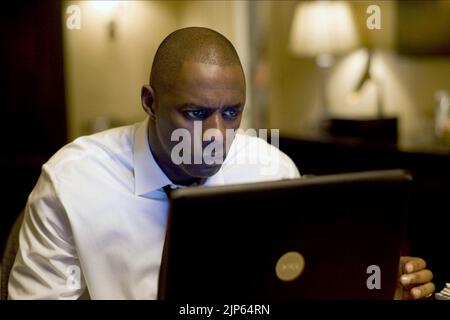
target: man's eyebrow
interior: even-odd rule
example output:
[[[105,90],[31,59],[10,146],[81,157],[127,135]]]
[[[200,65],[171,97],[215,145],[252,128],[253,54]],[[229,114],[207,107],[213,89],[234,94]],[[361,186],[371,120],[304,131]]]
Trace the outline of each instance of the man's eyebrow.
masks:
[[[200,105],[193,103],[184,103],[178,106],[179,109],[189,108],[208,109],[216,109],[216,108],[209,106]],[[219,108],[234,108],[238,109],[242,108],[242,104],[240,103],[236,103],[238,104],[230,105],[224,105]]]
[[[184,103],[180,105],[177,107],[181,109],[184,108],[194,108],[207,109],[211,107],[196,104],[194,103]]]
[[[240,103],[236,103],[238,104],[230,105],[225,105],[222,107],[227,108],[234,108],[238,109],[242,108],[242,104]]]

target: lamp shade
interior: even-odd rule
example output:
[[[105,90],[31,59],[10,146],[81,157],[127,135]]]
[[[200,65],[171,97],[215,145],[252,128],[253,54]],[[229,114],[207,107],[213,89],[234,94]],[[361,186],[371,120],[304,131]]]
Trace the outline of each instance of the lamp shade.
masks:
[[[343,1],[305,1],[298,4],[296,8],[290,34],[290,48],[293,53],[300,56],[317,56],[323,54],[339,54],[348,51],[357,47],[358,43],[358,38],[356,29],[351,10],[347,2]]]

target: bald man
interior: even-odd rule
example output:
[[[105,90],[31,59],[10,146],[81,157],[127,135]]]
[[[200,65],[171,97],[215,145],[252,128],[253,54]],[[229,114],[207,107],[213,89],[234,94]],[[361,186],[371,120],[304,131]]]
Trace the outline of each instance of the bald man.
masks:
[[[237,54],[231,43],[221,34],[207,28],[185,28],[173,32],[160,45],[154,58],[149,83],[141,89],[142,106],[148,116],[143,122],[79,138],[62,148],[43,166],[41,175],[27,202],[25,216],[20,235],[20,247],[9,281],[9,297],[13,299],[75,299],[88,295],[94,299],[155,299],[165,233],[168,204],[166,187],[207,186],[296,178],[300,176],[296,166],[286,155],[261,139],[241,134],[227,135],[239,128],[245,101],[245,77]],[[401,278],[397,298],[409,297],[418,298],[425,297],[433,292],[432,275],[422,259],[403,257],[400,269]],[[214,140],[220,146],[210,155],[216,160],[221,157],[222,161],[195,161],[198,152],[189,148],[182,151],[183,162],[175,161],[178,140],[173,138],[176,132],[189,135],[192,144],[199,144],[201,155]],[[204,140],[202,134],[212,130],[215,134],[214,139]],[[276,170],[263,170],[269,165]],[[233,161],[240,158],[252,161]],[[201,124],[200,135],[196,130]]]

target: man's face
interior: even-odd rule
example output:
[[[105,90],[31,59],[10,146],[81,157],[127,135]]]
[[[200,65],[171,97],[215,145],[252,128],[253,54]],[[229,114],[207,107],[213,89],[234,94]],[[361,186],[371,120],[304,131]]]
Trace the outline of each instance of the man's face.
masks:
[[[184,62],[177,79],[167,91],[155,96],[155,124],[158,137],[166,155],[171,156],[172,148],[180,142],[171,140],[172,131],[182,128],[190,132],[191,142],[191,164],[182,163],[178,166],[189,176],[199,178],[206,178],[216,173],[220,168],[221,164],[205,164],[203,160],[201,164],[194,164],[194,152],[193,144],[197,143],[203,149],[212,141],[202,141],[203,133],[209,129],[215,129],[222,134],[223,140],[222,150],[224,160],[226,155],[226,144],[231,145],[231,141],[226,141],[226,129],[238,130],[245,102],[245,82],[241,67],[237,65],[223,66],[193,62]],[[202,133],[194,135],[194,125],[196,121],[202,123]]]

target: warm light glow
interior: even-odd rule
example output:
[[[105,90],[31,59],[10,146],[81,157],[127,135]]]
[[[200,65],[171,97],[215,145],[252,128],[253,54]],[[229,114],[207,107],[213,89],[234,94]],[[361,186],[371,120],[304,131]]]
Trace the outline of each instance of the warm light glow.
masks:
[[[105,15],[112,15],[116,8],[119,3],[119,1],[99,0],[95,1],[90,1],[94,10],[99,13]]]
[[[307,1],[299,4],[296,9],[294,16],[290,37],[290,48],[296,54],[302,56],[316,56],[320,54],[336,54],[343,53],[356,47],[358,42],[358,39],[354,22],[350,8],[346,2],[340,1]]]
[[[99,15],[109,19],[114,18],[118,15],[123,15],[127,11],[129,6],[132,1],[121,1],[101,0],[94,1],[88,1],[88,3],[96,15]]]

